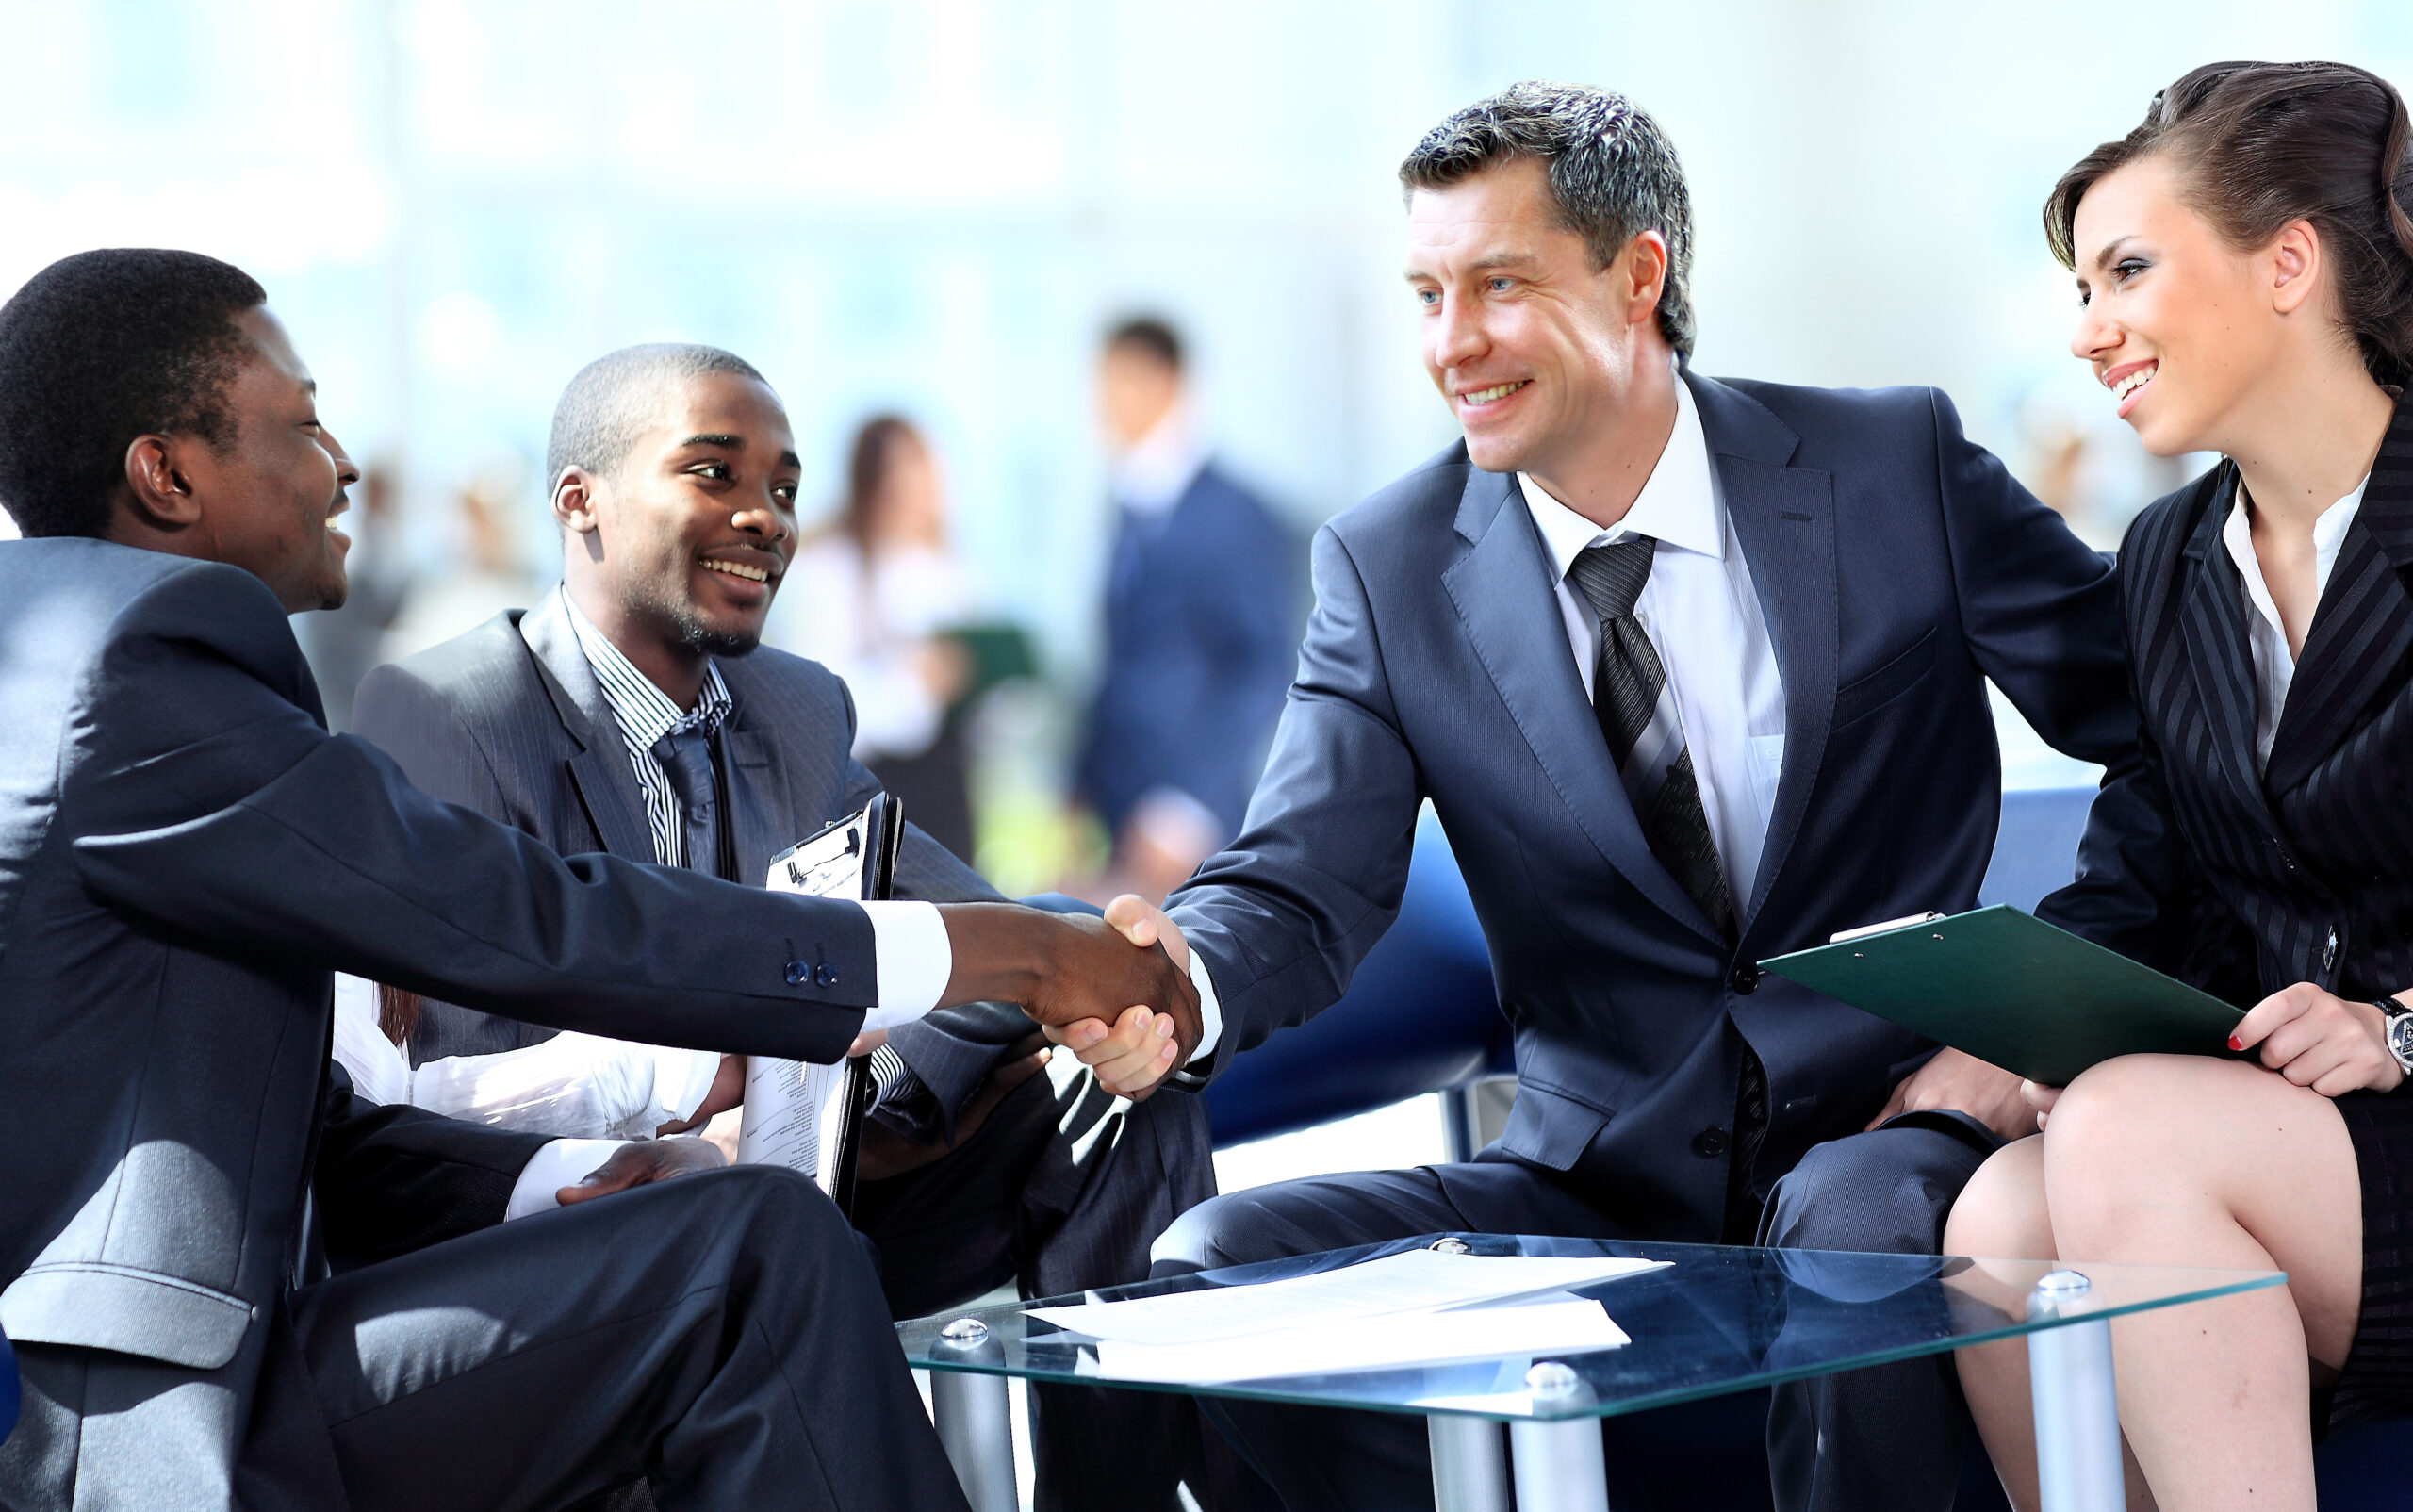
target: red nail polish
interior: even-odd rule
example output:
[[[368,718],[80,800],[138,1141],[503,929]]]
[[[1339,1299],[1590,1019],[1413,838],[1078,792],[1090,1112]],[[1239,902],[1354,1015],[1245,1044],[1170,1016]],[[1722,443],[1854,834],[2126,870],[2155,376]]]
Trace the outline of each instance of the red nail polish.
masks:
[[[2241,1051],[2244,1048],[2241,1040],[2239,1036],[2233,1035],[2227,1039],[2227,1046],[2233,1051]]]

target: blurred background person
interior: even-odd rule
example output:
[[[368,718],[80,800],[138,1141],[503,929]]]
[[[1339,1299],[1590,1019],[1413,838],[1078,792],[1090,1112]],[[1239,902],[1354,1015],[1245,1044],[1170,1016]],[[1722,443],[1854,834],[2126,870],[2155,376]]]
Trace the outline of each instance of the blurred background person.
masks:
[[[546,584],[532,567],[522,531],[524,518],[536,511],[527,499],[527,468],[517,455],[504,452],[477,468],[452,496],[454,538],[443,556],[444,567],[413,578],[402,592],[378,649],[377,663],[399,661],[445,641],[508,610],[531,607]]]
[[[1106,581],[1103,675],[1089,712],[1075,775],[1075,796],[1097,813],[1112,840],[1107,893],[1129,891],[1158,901],[1238,830],[1290,680],[1303,612],[1302,543],[1262,499],[1213,462],[1188,395],[1182,341],[1166,320],[1142,315],[1115,325],[1105,344],[1099,370],[1101,413],[1112,457],[1110,485],[1118,518]]]
[[[765,630],[767,643],[823,664],[845,682],[854,701],[858,724],[852,753],[902,802],[910,820],[965,863],[973,859],[974,840],[964,717],[977,666],[963,638],[949,634],[968,620],[972,598],[948,539],[948,508],[944,474],[927,438],[907,419],[888,413],[863,422],[849,444],[845,496],[831,524],[799,545]]]

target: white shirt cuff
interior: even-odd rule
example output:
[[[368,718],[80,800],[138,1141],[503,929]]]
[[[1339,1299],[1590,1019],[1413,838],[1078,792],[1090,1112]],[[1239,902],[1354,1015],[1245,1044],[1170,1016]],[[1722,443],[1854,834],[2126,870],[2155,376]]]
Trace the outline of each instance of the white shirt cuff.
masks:
[[[503,1220],[507,1222],[556,1208],[558,1188],[573,1184],[601,1165],[623,1142],[599,1139],[560,1139],[541,1146],[523,1168],[507,1205]]]
[[[1220,1040],[1222,1021],[1219,998],[1201,954],[1193,948],[1189,953],[1189,976],[1199,995],[1202,1028],[1201,1040],[1191,1058],[1190,1065],[1207,1060]]]
[[[937,1006],[952,975],[952,951],[945,926],[935,904],[921,901],[878,900],[861,904],[872,921],[875,936],[877,974],[881,1002],[867,1011],[862,1030],[889,1029],[919,1019]]]

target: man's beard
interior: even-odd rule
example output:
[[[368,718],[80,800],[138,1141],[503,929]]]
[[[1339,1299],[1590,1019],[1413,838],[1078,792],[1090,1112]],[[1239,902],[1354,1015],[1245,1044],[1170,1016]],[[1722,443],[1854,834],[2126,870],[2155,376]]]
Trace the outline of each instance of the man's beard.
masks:
[[[703,622],[689,606],[672,606],[669,611],[672,625],[683,647],[709,656],[721,657],[743,657],[758,648],[760,633],[734,633],[715,630]]]

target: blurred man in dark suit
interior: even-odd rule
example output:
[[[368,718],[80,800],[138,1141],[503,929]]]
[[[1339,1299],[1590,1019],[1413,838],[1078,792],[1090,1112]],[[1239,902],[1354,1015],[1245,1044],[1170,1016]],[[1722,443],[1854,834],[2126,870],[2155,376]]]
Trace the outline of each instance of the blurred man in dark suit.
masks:
[[[1139,317],[1118,325],[1108,338],[1100,369],[1102,408],[1115,455],[1111,481],[1119,518],[1107,581],[1103,677],[1091,708],[1075,779],[1077,796],[1095,809],[1114,840],[1114,864],[1130,890],[1156,900],[1237,832],[1290,678],[1301,606],[1301,545],[1262,500],[1211,460],[1187,397],[1182,343],[1163,320]]]
[[[588,1032],[828,1062],[864,1029],[910,1022],[940,1004],[1011,998],[1053,1025],[1113,1019],[1137,1001],[1171,1011],[1196,1044],[1195,1000],[1169,965],[1092,923],[1004,907],[805,899],[603,855],[565,859],[519,832],[417,792],[373,746],[331,734],[286,616],[344,601],[346,537],[333,526],[358,474],[319,416],[315,385],[247,274],[192,253],[113,250],[53,264],[0,306],[0,501],[29,538],[0,546],[0,1054],[11,1078],[0,1136],[17,1154],[0,1198],[0,1326],[17,1345],[25,1414],[0,1453],[0,1503],[12,1508],[560,1507],[643,1474],[664,1506],[963,1507],[897,1353],[873,1276],[835,1207],[794,1172],[706,1170],[718,1157],[695,1140],[622,1146],[584,1178],[545,1140],[360,1102],[328,1059],[332,967]]]

